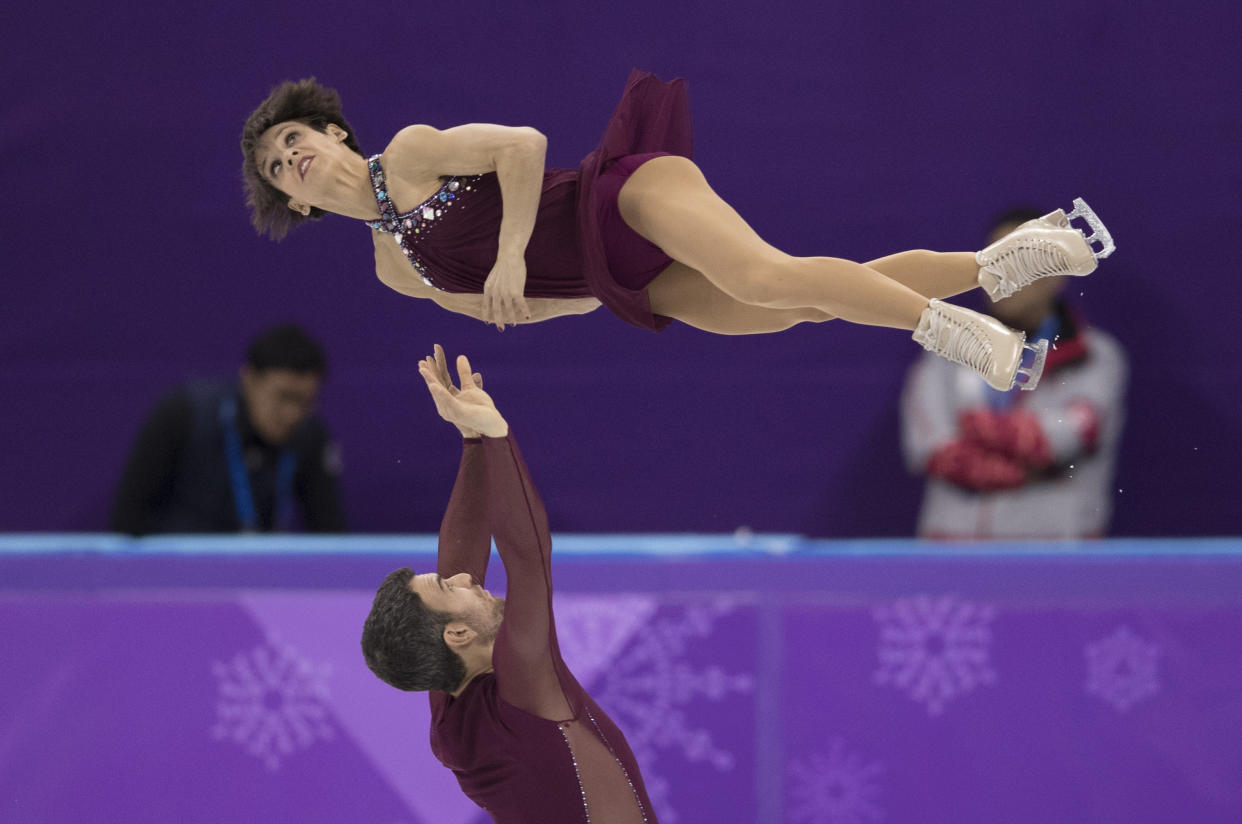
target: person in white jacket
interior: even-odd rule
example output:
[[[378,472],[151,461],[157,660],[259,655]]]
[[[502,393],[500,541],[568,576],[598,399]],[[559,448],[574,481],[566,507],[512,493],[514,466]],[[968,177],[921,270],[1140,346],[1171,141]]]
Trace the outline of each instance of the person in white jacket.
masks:
[[[1121,346],[1110,335],[1087,325],[1081,314],[1060,297],[1065,278],[1049,277],[991,305],[991,313],[1006,325],[1052,342],[1039,386],[1031,392],[998,392],[973,373],[947,361],[923,355],[911,368],[901,397],[902,447],[909,470],[928,476],[917,529],[919,537],[939,539],[1038,538],[1072,539],[1104,536],[1109,527],[1114,491],[1113,476],[1123,423],[1127,362]],[[1020,224],[1040,215],[1038,211],[1012,210],[997,220],[991,238],[1001,237]]]

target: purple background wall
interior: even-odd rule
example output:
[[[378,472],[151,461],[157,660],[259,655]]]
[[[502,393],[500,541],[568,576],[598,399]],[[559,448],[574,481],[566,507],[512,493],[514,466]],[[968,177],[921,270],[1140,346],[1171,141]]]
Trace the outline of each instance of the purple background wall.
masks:
[[[82,4],[23,4],[0,13],[4,98],[0,111],[4,295],[0,313],[0,530],[99,530],[120,464],[141,418],[165,387],[187,376],[233,371],[248,337],[267,323],[297,318],[325,340],[333,362],[322,410],[345,447],[349,513],[359,531],[434,529],[457,453],[419,388],[413,363],[434,342],[472,354],[524,440],[558,530],[731,530],[739,526],[825,536],[910,532],[919,489],[898,462],[895,403],[904,369],[918,350],[902,333],[834,324],[765,337],[726,339],[679,328],[655,337],[600,313],[502,333],[386,291],[372,275],[366,230],[332,217],[276,246],[251,233],[241,201],[236,143],[242,119],[276,81],[312,74],[339,89],[365,149],[375,150],[410,121],[445,126],[475,120],[534,125],[549,136],[551,162],[571,166],[592,147],[632,65],[690,79],[699,161],[713,183],[767,239],[790,251],[867,259],[904,248],[977,249],[991,214],[1017,200],[1058,208],[1084,195],[1111,226],[1120,251],[1078,289],[1088,314],[1127,345],[1135,368],[1114,527],[1123,534],[1236,534],[1242,441],[1236,403],[1242,393],[1235,319],[1241,296],[1232,245],[1242,226],[1238,33],[1242,12],[1233,4],[1039,3],[908,3],[346,4],[325,2],[173,4],[141,0],[100,11]]]

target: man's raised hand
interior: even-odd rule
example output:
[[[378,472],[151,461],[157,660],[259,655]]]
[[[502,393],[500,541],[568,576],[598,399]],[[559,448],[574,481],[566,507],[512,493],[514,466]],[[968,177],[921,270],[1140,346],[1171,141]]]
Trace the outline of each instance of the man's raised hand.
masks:
[[[434,355],[424,358],[419,364],[419,371],[426,383],[440,416],[455,425],[464,437],[505,437],[509,428],[490,397],[482,388],[482,375],[473,372],[466,356],[458,355],[457,364],[460,387],[454,385],[449,374],[445,355],[442,348],[437,343],[434,347]]]

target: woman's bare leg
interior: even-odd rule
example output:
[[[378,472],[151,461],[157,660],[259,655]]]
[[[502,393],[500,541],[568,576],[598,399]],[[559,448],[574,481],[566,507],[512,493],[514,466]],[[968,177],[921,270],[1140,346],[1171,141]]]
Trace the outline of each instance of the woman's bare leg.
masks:
[[[678,262],[674,262],[647,288],[653,313],[675,318],[698,329],[722,335],[743,335],[768,333],[782,331],[802,322],[820,322],[831,320],[833,316],[813,308],[774,309],[742,303],[726,294],[702,274]]]
[[[944,253],[925,250],[912,250],[887,256],[864,264],[869,267],[929,298],[947,298],[979,287],[978,277],[979,267],[973,252],[952,252]]]
[[[619,212],[630,227],[665,251],[671,258],[702,274],[725,293],[741,303],[773,309],[812,309],[856,323],[914,330],[929,298],[867,266],[843,259],[822,257],[808,258],[793,257],[767,244],[711,189],[696,166],[686,158],[666,155],[649,161],[638,168],[622,188],[619,197]]]

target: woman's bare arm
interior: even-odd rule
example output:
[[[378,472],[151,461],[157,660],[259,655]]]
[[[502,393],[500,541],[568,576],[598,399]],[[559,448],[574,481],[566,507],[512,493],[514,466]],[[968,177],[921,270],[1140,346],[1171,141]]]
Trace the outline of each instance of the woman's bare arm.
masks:
[[[517,323],[526,324],[539,322],[562,316],[585,314],[599,307],[601,302],[594,298],[550,299],[546,298],[527,298],[528,311],[526,317]],[[490,323],[484,315],[484,296],[480,294],[461,294],[447,293],[433,290],[434,294],[428,296],[440,306],[450,311]]]
[[[482,302],[483,320],[501,326],[529,319],[529,308],[523,295],[526,273],[524,254],[534,227],[545,165],[546,138],[534,128],[501,126],[492,124],[469,124],[441,131],[429,126],[410,126],[398,133],[385,151],[386,168],[408,170],[424,181],[429,176],[472,174],[495,171],[501,190],[503,209],[499,230],[497,260],[485,282]]]
[[[393,290],[411,297],[429,299],[447,310],[486,322],[483,306],[484,296],[480,294],[448,293],[424,284],[390,235],[373,230],[372,236],[375,249],[376,274],[380,281]],[[521,323],[532,323],[567,315],[585,314],[599,307],[601,303],[594,298],[552,299],[548,298],[529,298],[527,302],[529,317],[523,319]]]

